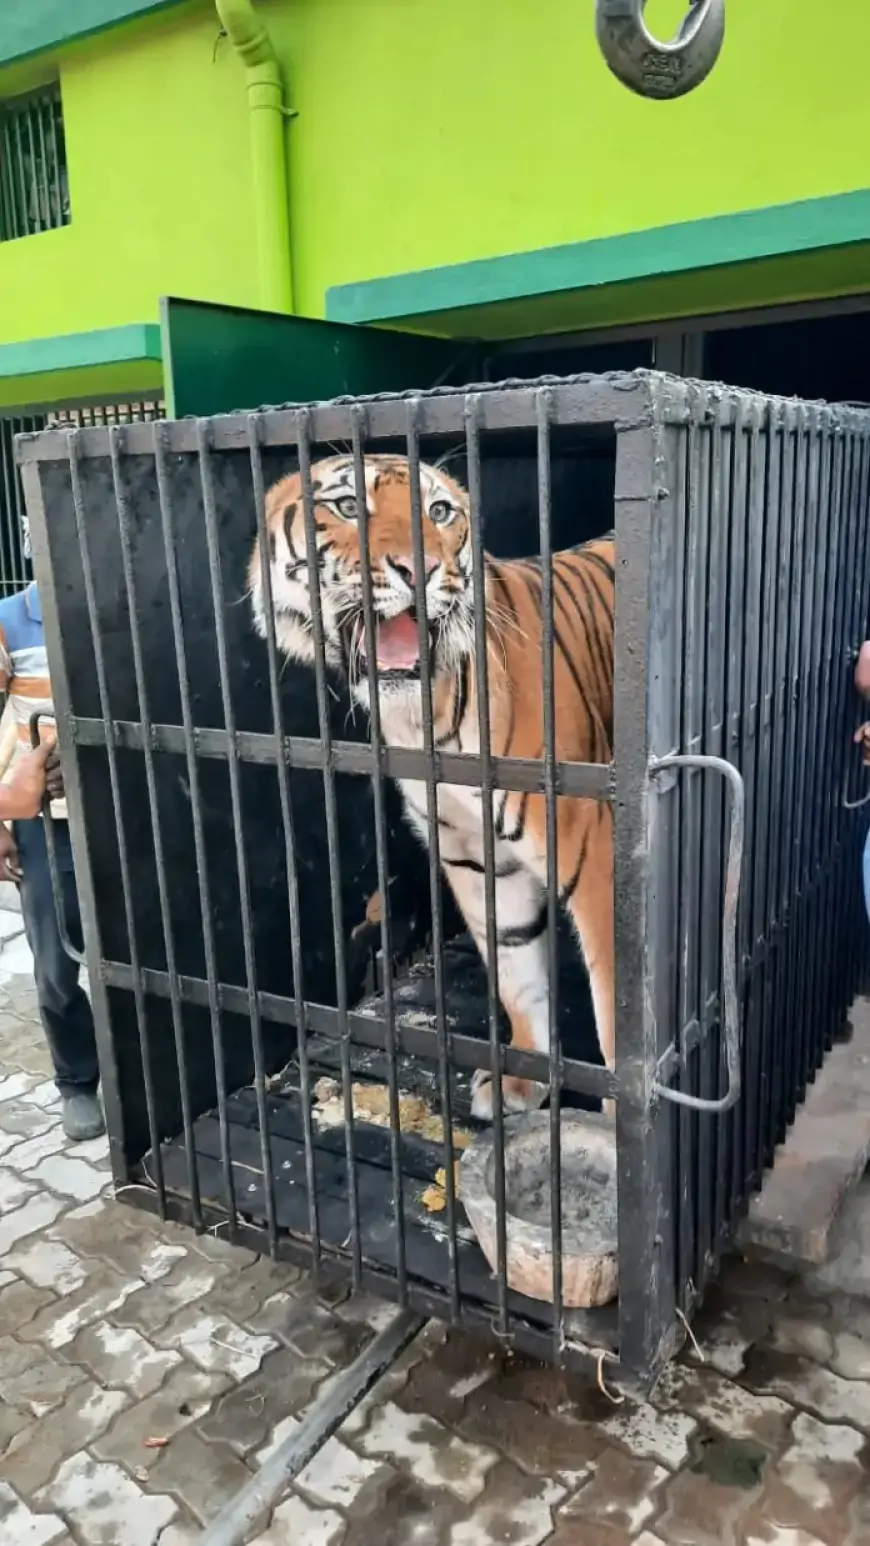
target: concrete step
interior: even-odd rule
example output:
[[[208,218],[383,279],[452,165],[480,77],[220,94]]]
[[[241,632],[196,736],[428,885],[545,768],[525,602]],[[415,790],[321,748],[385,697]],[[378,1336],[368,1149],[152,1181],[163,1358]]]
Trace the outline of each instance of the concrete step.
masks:
[[[851,1009],[852,1036],[832,1048],[768,1173],[760,1193],[754,1197],[736,1238],[739,1249],[746,1255],[757,1254],[797,1268],[817,1268],[829,1260],[837,1222],[847,1198],[864,1173],[870,1160],[870,998],[857,999]]]

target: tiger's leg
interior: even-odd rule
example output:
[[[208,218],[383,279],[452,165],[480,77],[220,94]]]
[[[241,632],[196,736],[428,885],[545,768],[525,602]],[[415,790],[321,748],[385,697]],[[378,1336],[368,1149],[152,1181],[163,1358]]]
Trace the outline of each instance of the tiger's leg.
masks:
[[[615,1059],[615,966],[613,824],[611,808],[605,804],[583,800],[575,802],[570,821],[560,821],[559,844],[560,888],[579,937],[589,977],[600,1050],[606,1067],[612,1070]],[[612,1102],[605,1102],[605,1111],[612,1112]]]
[[[512,854],[507,858],[502,844],[496,860],[497,961],[499,996],[511,1022],[511,1046],[519,1048],[547,1052],[549,1044],[547,957],[547,916],[545,895],[538,879]],[[471,858],[452,863],[444,856],[445,867],[452,889],[486,966],[488,963],[483,865]],[[538,1108],[547,1096],[547,1085],[505,1074],[502,1080],[503,1104],[507,1110],[518,1111]],[[478,1069],[473,1077],[472,1114],[480,1120],[492,1120],[492,1090],[490,1071]]]

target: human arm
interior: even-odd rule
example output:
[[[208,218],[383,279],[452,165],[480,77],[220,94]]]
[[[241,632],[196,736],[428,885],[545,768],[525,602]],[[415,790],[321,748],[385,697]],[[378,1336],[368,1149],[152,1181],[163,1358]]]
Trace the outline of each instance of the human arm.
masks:
[[[866,699],[870,698],[870,639],[862,644],[855,667],[854,682],[856,689],[861,696]],[[855,733],[853,739],[855,743],[862,745],[862,753],[865,764],[870,765],[870,721],[866,721]]]
[[[40,813],[46,790],[46,762],[53,750],[53,742],[43,742],[35,749],[22,752],[7,783],[0,785],[0,821],[29,819]]]

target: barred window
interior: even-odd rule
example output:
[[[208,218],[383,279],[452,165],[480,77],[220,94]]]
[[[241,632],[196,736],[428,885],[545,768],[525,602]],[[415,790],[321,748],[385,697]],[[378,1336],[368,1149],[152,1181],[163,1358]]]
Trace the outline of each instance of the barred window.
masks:
[[[73,429],[165,419],[165,405],[162,400],[142,400],[133,402],[58,408],[38,414],[0,414],[0,598],[23,588],[33,576],[24,538],[26,516],[22,483],[15,456],[14,441],[16,435],[54,427]]]
[[[16,239],[69,224],[71,217],[66,155],[60,88],[56,85],[37,93],[0,103],[0,241]]]

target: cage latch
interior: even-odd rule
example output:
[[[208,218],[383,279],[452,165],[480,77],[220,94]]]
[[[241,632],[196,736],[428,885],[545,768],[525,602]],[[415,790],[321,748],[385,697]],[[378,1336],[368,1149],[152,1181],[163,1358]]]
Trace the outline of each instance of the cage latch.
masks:
[[[729,842],[724,892],[721,972],[727,1085],[725,1094],[719,1099],[706,1099],[655,1080],[652,1085],[653,1094],[667,1101],[702,1112],[723,1113],[736,1104],[741,1094],[741,1048],[737,985],[737,917],[744,844],[745,787],[741,774],[732,763],[720,757],[697,753],[671,754],[650,762],[650,777],[660,777],[682,768],[714,772],[726,779],[730,795],[729,814]]]
[[[724,38],[725,0],[689,0],[689,9],[675,38],[669,42],[661,42],[650,33],[644,18],[647,0],[596,0],[596,30],[599,46],[609,68],[624,85],[641,96],[657,100],[670,100],[686,94],[702,83],[717,61]]]

